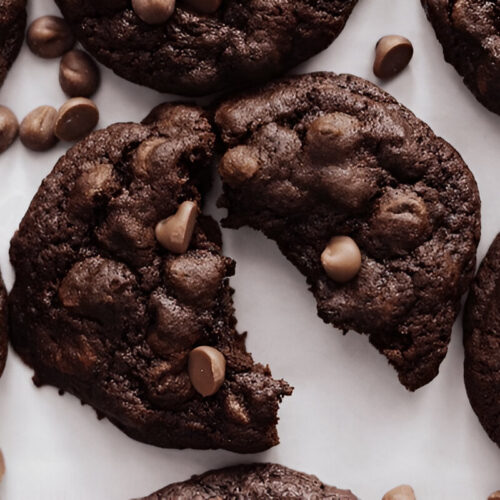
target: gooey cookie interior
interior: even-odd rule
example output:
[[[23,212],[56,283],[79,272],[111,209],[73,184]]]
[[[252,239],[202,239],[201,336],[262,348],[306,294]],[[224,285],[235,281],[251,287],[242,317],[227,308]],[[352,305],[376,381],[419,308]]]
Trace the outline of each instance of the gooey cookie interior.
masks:
[[[284,255],[304,274],[317,301],[319,317],[343,331],[352,329],[369,335],[370,340],[397,370],[401,383],[412,391],[434,379],[446,351],[461,298],[472,276],[480,230],[480,201],[474,178],[456,151],[405,108],[373,84],[353,76],[318,73],[286,79],[228,99],[219,105],[215,118],[227,150],[221,160],[219,170],[224,182],[224,192],[219,204],[229,210],[224,223],[227,227],[251,226],[277,242]]]
[[[257,452],[277,444],[277,410],[282,397],[292,392],[286,382],[272,379],[268,368],[255,363],[246,351],[244,337],[236,332],[229,278],[234,272],[235,262],[221,254],[221,234],[216,221],[198,212],[208,185],[215,137],[202,109],[185,105],[165,105],[155,109],[144,124],[117,124],[91,135],[66,153],[42,184],[11,243],[11,260],[17,275],[10,299],[12,345],[25,361],[34,368],[36,385],[50,384],[79,397],[135,439],[163,447],[224,448],[239,452]],[[212,371],[187,369],[191,352],[201,347],[212,354]],[[168,229],[155,234],[155,229],[164,219],[176,222]]]

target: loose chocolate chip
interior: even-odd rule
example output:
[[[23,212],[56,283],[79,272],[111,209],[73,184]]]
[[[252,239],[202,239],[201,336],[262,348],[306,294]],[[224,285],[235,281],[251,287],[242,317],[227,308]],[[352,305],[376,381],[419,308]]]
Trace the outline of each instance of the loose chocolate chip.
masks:
[[[195,10],[199,12],[204,14],[208,14],[213,13],[218,10],[223,0],[185,0],[187,4],[191,6]]]
[[[190,201],[185,201],[179,206],[176,214],[158,223],[155,230],[156,238],[162,246],[173,253],[182,254],[186,252],[189,247],[198,215],[197,203]]]
[[[19,135],[21,141],[25,147],[34,151],[45,151],[54,146],[58,142],[54,132],[57,114],[57,110],[50,106],[40,106],[32,111],[25,117],[21,123]]]
[[[57,114],[55,126],[55,134],[60,140],[71,142],[79,140],[83,138],[91,132],[96,126],[99,120],[99,112],[95,104],[89,99],[81,97],[77,97],[69,100],[62,106]]]
[[[384,79],[392,77],[401,72],[409,63],[413,55],[413,47],[411,43],[408,39],[398,35],[389,35],[380,39],[376,47],[376,55],[373,70],[374,74],[378,77]]]
[[[32,52],[38,56],[44,58],[53,58],[60,57],[74,46],[75,42],[74,36],[65,20],[59,17],[53,16],[44,16],[35,20],[30,26],[28,31],[27,40],[28,45]]]
[[[17,137],[19,130],[19,126],[18,121],[16,117],[12,111],[8,108],[4,106],[0,105],[0,153],[1,153],[8,149]]]
[[[221,352],[214,348],[209,346],[200,346],[191,351],[189,355],[188,368],[189,375],[192,384],[196,391],[204,397],[210,396],[214,394],[219,390],[223,383],[225,378],[226,362],[225,358]]]
[[[86,53],[80,50],[71,50],[64,55],[60,63],[59,79],[62,90],[70,97],[89,97],[96,92],[99,85],[100,79],[99,69],[93,59]]]
[[[175,0],[132,0],[132,7],[139,18],[147,24],[155,25],[164,23],[171,17],[175,9]]]
[[[353,279],[358,273],[361,267],[361,253],[357,245],[352,238],[345,236],[338,236],[332,238],[323,252],[321,256],[321,261],[326,274],[334,281],[340,283],[345,283]]]
[[[406,485],[401,485],[386,493],[381,500],[416,500],[414,490],[410,486]]]
[[[234,187],[253,177],[260,167],[258,162],[250,147],[241,145],[227,151],[223,157],[219,166],[219,172],[223,180],[229,185]]]
[[[500,500],[500,490],[497,491],[491,494],[488,498],[488,500]]]

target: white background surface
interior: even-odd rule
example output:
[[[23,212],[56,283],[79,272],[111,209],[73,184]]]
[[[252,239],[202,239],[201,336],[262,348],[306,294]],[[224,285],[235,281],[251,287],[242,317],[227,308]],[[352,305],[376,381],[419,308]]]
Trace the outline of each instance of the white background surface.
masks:
[[[36,389],[31,381],[31,373],[11,350],[5,374],[0,382],[0,444],[6,459],[7,473],[0,487],[1,500],[121,500],[144,495],[167,484],[211,468],[250,461],[273,461],[318,475],[325,482],[351,489],[364,500],[380,499],[385,491],[402,482],[413,484],[419,500],[481,500],[500,487],[500,449],[486,437],[470,407],[464,390],[460,323],[456,323],[450,351],[436,380],[413,395],[400,386],[395,373],[362,336],[352,333],[343,337],[316,317],[314,301],[299,274],[262,235],[248,230],[224,231],[225,252],[237,260],[237,273],[231,284],[238,290],[235,297],[240,330],[249,330],[248,347],[258,361],[269,362],[276,377],[284,377],[296,388],[294,395],[283,402],[279,428],[282,444],[266,453],[246,457],[223,451],[181,451],[157,449],[131,440],[106,421],[97,421],[94,411],[71,396],[59,397],[55,388]],[[483,234],[479,254],[481,258],[500,226],[498,214],[500,207],[500,118],[483,108],[461,82],[454,69],[443,61],[441,50],[417,0],[361,0],[340,38],[327,50],[299,70],[335,70],[374,79],[371,70],[374,45],[381,35],[400,33],[414,41],[415,55],[409,69],[384,87],[457,148],[477,178],[483,202]],[[64,144],[45,154],[27,152],[19,142],[0,158],[0,264],[9,289],[14,279],[8,258],[9,242],[41,180],[65,151]],[[0,93],[0,103],[10,106],[20,118],[36,106],[44,104],[61,105],[65,98],[58,84],[58,61],[37,60],[25,47]],[[103,68],[103,84],[95,99],[101,110],[101,127],[117,121],[140,120],[154,104],[164,101],[165,97],[122,80]],[[52,0],[31,0],[30,19],[57,11]],[[211,209],[218,219],[224,213]]]

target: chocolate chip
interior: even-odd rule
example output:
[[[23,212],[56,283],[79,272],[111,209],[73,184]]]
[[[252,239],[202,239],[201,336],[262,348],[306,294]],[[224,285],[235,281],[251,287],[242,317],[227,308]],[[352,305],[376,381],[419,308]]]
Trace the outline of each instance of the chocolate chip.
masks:
[[[190,6],[196,11],[200,13],[207,14],[213,13],[218,10],[223,0],[184,0]]]
[[[361,253],[358,246],[352,238],[345,236],[338,236],[332,238],[323,252],[321,256],[321,261],[326,274],[334,281],[340,283],[345,283],[353,279],[358,273],[361,267]]]
[[[175,291],[175,295],[181,300],[194,306],[203,307],[210,307],[218,292],[226,273],[228,263],[226,259],[207,250],[196,250],[180,256],[171,256],[165,263],[165,270],[168,280]]]
[[[196,203],[191,201],[184,201],[178,208],[177,213],[158,223],[155,230],[156,238],[163,247],[174,253],[181,254],[186,252],[189,247],[198,215],[198,208]]]
[[[175,299],[157,293],[152,297],[150,306],[155,313],[156,320],[147,337],[147,341],[153,351],[161,356],[167,357],[175,353],[183,350],[190,349],[196,344],[202,334],[202,322],[200,316],[192,309],[184,305]]]
[[[69,100],[60,108],[56,118],[55,129],[55,134],[60,140],[71,142],[79,140],[83,138],[91,132],[96,126],[99,120],[99,112],[95,104],[89,99],[81,97],[77,97]]]
[[[380,39],[376,47],[376,55],[373,68],[374,73],[378,78],[386,79],[394,76],[402,71],[409,63],[413,55],[413,47],[411,43],[408,39],[398,35],[389,35]]]
[[[62,89],[69,97],[89,97],[96,92],[99,85],[100,79],[99,69],[93,59],[86,53],[80,50],[71,50],[64,55],[60,62],[59,81]]]
[[[56,109],[51,106],[40,106],[29,113],[21,122],[19,135],[23,145],[29,149],[36,151],[45,151],[54,146],[58,142],[54,132],[57,113]]]
[[[492,493],[488,498],[488,500],[500,500],[500,490],[497,491]]]
[[[314,160],[328,162],[340,160],[355,149],[361,139],[360,122],[354,117],[344,113],[336,112],[324,115],[316,119],[309,125],[306,138],[308,153]]]
[[[93,209],[107,202],[112,195],[120,186],[115,176],[113,166],[105,163],[98,163],[90,167],[77,178],[68,202],[68,207],[71,212],[76,212],[85,215],[92,213]]]
[[[204,397],[213,395],[219,390],[223,383],[225,378],[226,362],[224,355],[215,348],[208,346],[200,346],[190,352],[189,356],[188,367],[189,376],[192,384],[196,391]]]
[[[370,245],[372,249],[381,255],[406,255],[425,241],[432,231],[432,225],[425,201],[411,190],[403,189],[388,188],[375,205],[368,229]]]
[[[227,151],[220,162],[219,168],[219,172],[223,180],[229,185],[234,187],[253,177],[260,167],[257,159],[251,148],[247,146],[241,145]]]
[[[152,25],[161,24],[167,21],[172,15],[175,9],[175,0],[132,0],[132,7],[139,18],[146,23]]]
[[[28,45],[32,52],[38,56],[44,58],[55,58],[61,56],[72,48],[75,43],[75,38],[65,20],[59,17],[53,16],[44,16],[35,20],[30,26],[28,31],[27,40]]]
[[[0,105],[0,153],[1,153],[8,149],[17,137],[19,130],[19,126],[18,121],[16,117],[12,111],[8,108],[4,106]]]
[[[414,490],[410,486],[406,485],[401,485],[386,493],[381,500],[416,500]]]

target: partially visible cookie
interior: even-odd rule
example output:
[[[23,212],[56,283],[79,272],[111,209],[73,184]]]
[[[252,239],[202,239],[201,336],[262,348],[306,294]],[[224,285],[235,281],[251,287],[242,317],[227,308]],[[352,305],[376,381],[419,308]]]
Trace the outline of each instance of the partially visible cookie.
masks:
[[[196,499],[200,500],[231,499],[249,499],[247,500],[294,498],[309,499],[353,500],[357,498],[351,491],[338,489],[324,484],[315,476],[306,474],[275,464],[252,464],[232,467],[211,471],[199,476],[194,476],[188,481],[172,484],[140,500],[159,500],[176,499],[181,500]]]
[[[480,267],[467,301],[464,316],[465,374],[465,382],[469,399],[474,410],[483,426],[492,440],[500,447],[500,233],[492,244]]]
[[[452,64],[463,78],[465,83],[480,102],[493,112],[500,114],[500,2],[493,0],[421,0],[428,17],[434,28],[437,36],[443,47],[445,59]]]
[[[3,281],[0,274],[0,377],[4,371],[8,350],[8,318],[7,299],[7,295]]]
[[[36,385],[50,384],[75,395],[135,439],[158,446],[173,448],[223,448],[238,452],[258,452],[277,444],[277,412],[282,397],[291,393],[288,383],[272,379],[269,368],[255,363],[245,347],[245,335],[237,334],[229,277],[234,274],[235,262],[221,254],[221,231],[213,219],[200,213],[204,193],[209,185],[215,138],[206,115],[199,107],[169,104],[155,109],[144,124],[117,124],[89,136],[65,154],[42,184],[11,243],[10,257],[17,276],[9,298],[11,339],[13,347],[34,370]]]
[[[350,75],[317,73],[288,78],[228,99],[220,104],[216,112],[216,121],[227,150],[218,167],[225,184],[220,205],[229,209],[224,226],[236,228],[246,225],[262,231],[276,242],[285,256],[304,274],[317,302],[320,318],[344,331],[353,330],[368,334],[372,343],[398,371],[400,382],[413,391],[434,379],[446,354],[453,324],[460,307],[460,300],[474,274],[476,250],[480,233],[480,202],[476,182],[459,154],[391,96],[369,82]]]
[[[169,2],[132,2],[128,0],[55,0],[64,16],[85,48],[101,62],[126,79],[161,91],[185,95],[203,95],[267,80],[282,73],[327,48],[342,30],[357,0],[226,0],[222,1],[192,0],[170,1],[175,9],[170,17],[162,19],[150,4],[169,4]],[[148,16],[140,15],[150,11]]]
[[[16,58],[22,45],[26,23],[26,0],[0,0],[0,86],[2,85],[9,69]]]

